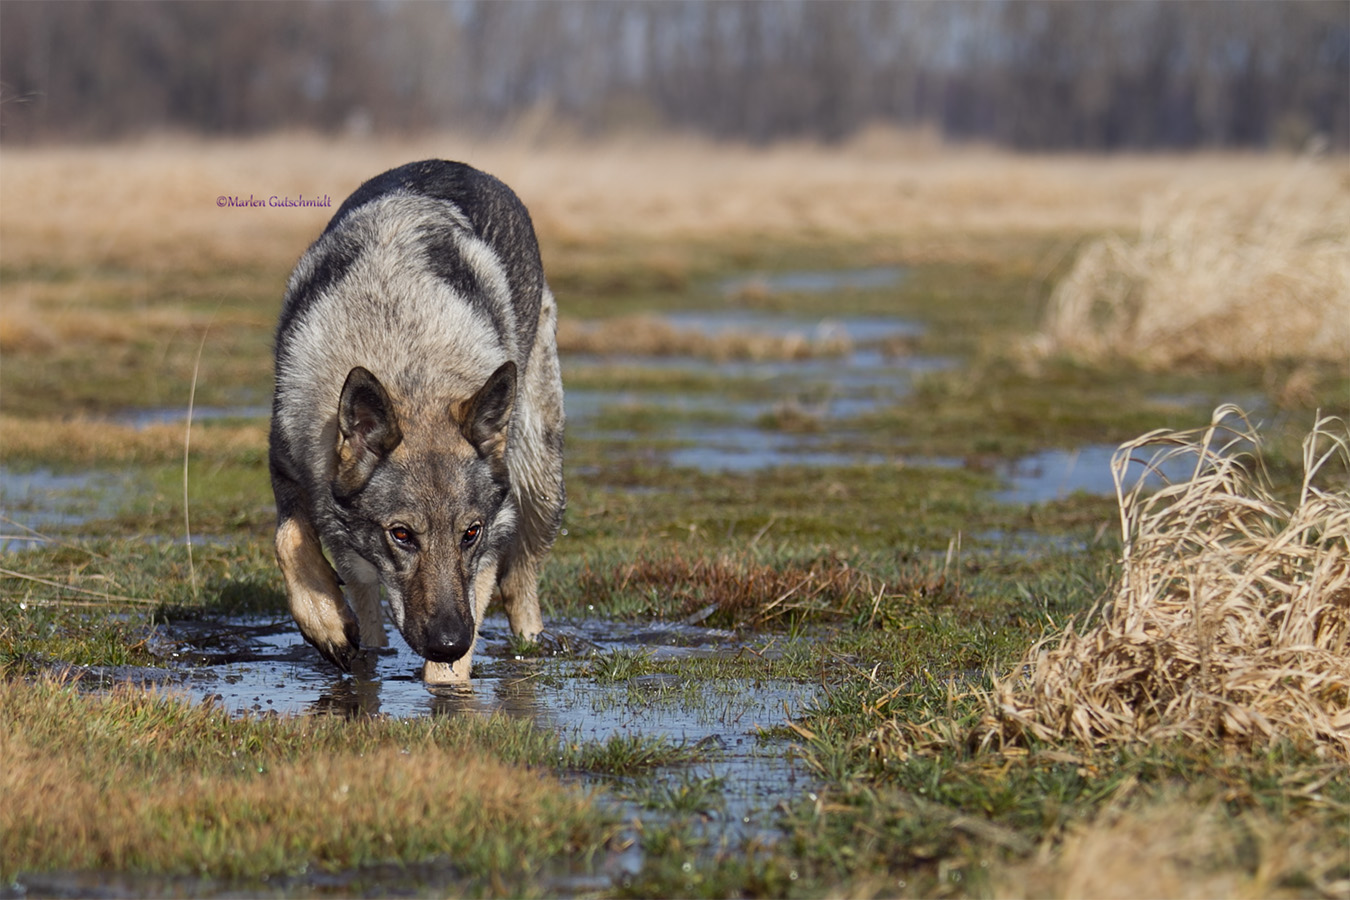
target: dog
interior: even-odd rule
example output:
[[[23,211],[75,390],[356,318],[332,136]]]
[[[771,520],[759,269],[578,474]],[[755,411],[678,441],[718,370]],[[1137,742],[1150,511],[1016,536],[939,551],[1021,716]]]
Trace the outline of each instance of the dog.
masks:
[[[268,462],[277,508],[275,549],[292,615],[305,639],[345,672],[363,649],[387,646],[379,597],[382,585],[390,617],[413,651],[424,657],[423,678],[428,683],[467,682],[476,635],[494,590],[500,591],[510,626],[517,636],[533,642],[543,630],[537,590],[539,568],[558,535],[565,507],[563,468],[564,406],[556,339],[557,307],[543,272],[536,236],[526,207],[503,182],[465,164],[430,159],[397,167],[364,183],[346,200],[296,266],[286,289],[275,338],[275,380]]]

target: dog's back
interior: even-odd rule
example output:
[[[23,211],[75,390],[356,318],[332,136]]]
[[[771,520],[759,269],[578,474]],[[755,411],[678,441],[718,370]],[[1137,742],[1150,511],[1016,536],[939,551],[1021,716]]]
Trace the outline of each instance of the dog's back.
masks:
[[[511,358],[526,373],[545,288],[538,249],[528,214],[516,195],[497,179],[461,163],[425,161],[402,166],[367,181],[343,203],[320,237],[300,261],[288,284],[276,338],[277,403],[303,410],[334,410],[343,380],[354,365],[366,365],[402,403],[415,404],[468,393],[502,362]],[[312,418],[294,422],[282,417],[284,435],[306,456],[313,450],[312,441],[329,438],[316,433]]]
[[[373,582],[375,569],[391,595],[391,612],[410,643],[407,598],[391,587],[375,538],[363,534],[333,495],[348,438],[340,412],[352,398],[376,397],[375,411],[388,416],[398,437],[361,471],[364,480],[381,465],[389,476],[366,492],[367,507],[383,492],[386,507],[418,505],[385,483],[395,477],[438,483],[442,492],[471,494],[487,491],[465,469],[449,479],[441,472],[457,452],[468,468],[472,451],[487,460],[487,450],[452,440],[460,431],[469,436],[472,424],[453,419],[480,408],[479,393],[492,385],[505,405],[501,476],[509,483],[509,498],[492,531],[495,543],[482,565],[499,573],[512,624],[529,637],[540,629],[533,574],[557,531],[562,509],[561,458],[563,415],[555,342],[556,306],[544,280],[538,248],[527,211],[513,192],[498,180],[463,164],[427,160],[393,169],[365,183],[347,199],[296,268],[288,284],[277,332],[271,463],[279,513],[278,553],[287,572],[283,543],[296,544],[297,528],[308,524],[327,547],[345,581]],[[320,640],[312,635],[288,573],[288,592],[303,632],[332,659],[345,663],[336,627],[350,644],[352,622],[328,623]],[[379,641],[370,602],[359,601],[362,642]],[[492,592],[485,574],[476,593]],[[471,598],[477,608],[487,603],[485,596]]]

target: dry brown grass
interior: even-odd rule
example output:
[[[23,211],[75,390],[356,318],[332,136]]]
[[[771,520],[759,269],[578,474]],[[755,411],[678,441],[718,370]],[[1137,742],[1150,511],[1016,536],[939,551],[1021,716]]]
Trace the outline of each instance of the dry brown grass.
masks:
[[[27,296],[28,292],[20,291],[0,312],[0,353],[20,351],[43,352],[71,343],[113,344],[142,340],[152,335],[173,334],[205,328],[210,322],[207,316],[193,314],[179,308],[165,308],[135,311],[62,307],[47,307]]]
[[[126,687],[100,697],[86,698],[67,683],[0,681],[0,699],[8,715],[0,739],[0,876],[35,870],[102,870],[209,874],[218,878],[287,872],[308,867],[340,870],[376,860],[470,860],[514,883],[558,854],[595,846],[602,823],[595,821],[587,798],[538,773],[526,775],[476,746],[474,731],[488,732],[494,723],[406,729],[401,735],[380,722],[348,722],[314,717],[239,722],[211,704],[191,705]]]
[[[1219,803],[1174,790],[1164,797],[1116,803],[1091,822],[1071,828],[1061,844],[1048,841],[1035,856],[996,874],[994,895],[1003,898],[1090,898],[1129,900],[1146,897],[1201,898],[1245,898],[1309,896],[1309,888],[1321,897],[1345,896],[1350,885],[1337,876],[1345,858],[1339,835],[1308,819],[1278,820],[1256,808],[1233,815]]]
[[[1320,754],[1350,760],[1350,493],[1343,474],[1350,461],[1350,434],[1340,419],[1322,418],[1305,441],[1303,491],[1292,506],[1274,497],[1262,464],[1261,438],[1234,406],[1217,408],[1209,428],[1185,432],[1154,432],[1121,446],[1114,461],[1124,540],[1123,573],[1107,606],[1088,614],[1089,629],[1074,624],[1030,650],[1015,676],[996,682],[982,729],[984,741],[1073,741],[1087,746],[1181,738],[1205,744],[1267,745],[1284,739],[1315,744]],[[1145,494],[1142,477],[1130,487],[1122,483],[1131,456],[1156,443],[1169,445],[1153,457],[1150,468],[1177,454],[1198,460],[1192,479]],[[1320,473],[1340,482],[1334,490],[1314,484]]]
[[[37,459],[72,464],[141,464],[164,463],[182,459],[184,450],[184,426],[180,423],[152,425],[139,428],[112,422],[78,418],[66,420],[34,419],[0,415],[0,445],[6,457]],[[215,459],[249,458],[263,452],[267,441],[267,426],[263,424],[213,425],[209,426],[209,440],[198,440],[192,444],[194,458],[206,456]],[[193,429],[200,433],[203,427],[197,424]]]
[[[578,589],[598,605],[609,603],[622,594],[656,595],[677,614],[700,622],[716,616],[718,620],[736,625],[762,625],[790,617],[838,619],[870,614],[866,625],[871,626],[885,604],[911,600],[924,603],[950,602],[960,589],[939,572],[916,569],[889,584],[841,558],[829,557],[806,561],[795,560],[774,564],[759,561],[748,553],[710,558],[641,555],[631,563],[597,570],[588,567],[578,576]]]
[[[402,141],[340,140],[300,134],[224,142],[165,137],[109,145],[2,148],[0,171],[0,351],[43,348],[72,339],[117,339],[126,331],[173,327],[175,312],[163,310],[164,300],[195,288],[180,278],[200,273],[202,285],[246,274],[255,279],[233,289],[247,293],[276,281],[270,295],[279,296],[283,275],[348,194],[364,180],[392,166],[428,156],[462,159],[496,174],[513,186],[531,208],[549,266],[609,267],[617,246],[635,252],[658,280],[685,279],[689,263],[680,246],[785,241],[819,243],[867,242],[886,262],[997,258],[994,238],[1010,235],[1069,236],[1135,227],[1141,196],[1181,185],[1214,191],[1235,183],[1260,191],[1278,184],[1291,161],[1275,156],[1120,157],[1020,156],[976,148],[953,148],[876,131],[840,148],[795,143],[755,149],[668,136],[588,142],[526,135],[480,142],[449,134]],[[218,208],[220,195],[331,197],[330,208]],[[126,310],[141,295],[152,295],[157,308]],[[153,286],[147,279],[169,272],[180,282]],[[1313,163],[1321,177],[1335,178],[1334,163]],[[94,313],[105,297],[116,297],[118,310]]]
[[[791,360],[845,355],[852,350],[852,340],[842,332],[771,334],[734,331],[710,335],[678,328],[666,320],[650,316],[630,316],[586,322],[563,318],[558,325],[558,344],[561,351],[599,355],[694,356],[720,361],[736,359],[761,360]]]
[[[1305,158],[1276,184],[1213,184],[1166,192],[1146,200],[1137,237],[1110,236],[1088,244],[1052,296],[1040,349],[1094,359],[1120,357],[1161,369],[1179,364],[1234,365],[1288,358],[1344,363],[1350,359],[1350,178]]]
[[[365,179],[396,164],[432,156],[466,160],[511,183],[525,200],[547,245],[598,245],[620,237],[658,240],[739,235],[828,239],[895,236],[917,252],[928,238],[997,233],[1078,233],[1134,227],[1141,196],[1180,184],[1206,186],[1240,183],[1254,190],[1277,183],[1289,166],[1288,158],[1234,155],[1130,157],[1028,156],[918,144],[878,131],[841,148],[792,143],[757,149],[666,136],[594,143],[531,139],[474,141],[449,134],[405,141],[343,140],[297,135],[215,142],[166,138],[100,146],[4,148],[0,176],[0,259],[6,266],[181,266],[291,264],[345,197]],[[215,198],[223,194],[331,196],[331,209],[219,209]]]

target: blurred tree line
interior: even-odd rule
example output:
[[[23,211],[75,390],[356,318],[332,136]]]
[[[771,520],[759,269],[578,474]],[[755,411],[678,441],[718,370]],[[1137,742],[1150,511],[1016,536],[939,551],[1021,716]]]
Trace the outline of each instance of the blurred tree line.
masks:
[[[292,128],[388,132],[499,128],[539,113],[587,132],[666,127],[754,142],[803,137],[838,141],[873,123],[935,128],[948,138],[983,140],[1024,149],[1127,149],[1296,146],[1319,134],[1341,149],[1350,145],[1350,1],[1232,2],[1136,0],[1078,3],[1031,0],[868,2],[651,0],[380,2],[42,2],[7,0],[0,5],[0,140],[108,139],[160,129],[235,136]]]

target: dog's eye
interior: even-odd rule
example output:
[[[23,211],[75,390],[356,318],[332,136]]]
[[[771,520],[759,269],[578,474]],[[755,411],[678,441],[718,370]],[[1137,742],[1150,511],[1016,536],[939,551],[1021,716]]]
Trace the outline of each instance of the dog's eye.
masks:
[[[415,548],[416,544],[415,537],[408,527],[395,525],[388,530],[390,537],[397,545],[408,548]]]
[[[474,522],[464,533],[462,540],[462,546],[468,547],[475,543],[480,535],[483,525],[479,522]]]

